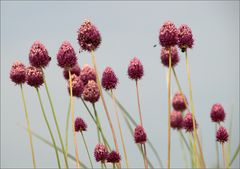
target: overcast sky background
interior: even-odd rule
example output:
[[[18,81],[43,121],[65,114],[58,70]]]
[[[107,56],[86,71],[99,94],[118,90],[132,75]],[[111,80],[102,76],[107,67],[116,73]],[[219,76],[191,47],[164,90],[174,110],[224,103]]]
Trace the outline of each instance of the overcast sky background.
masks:
[[[227,114],[224,126],[229,128],[231,114],[233,119],[232,138],[232,155],[239,143],[239,1],[217,2],[209,2],[205,1],[195,2],[186,1],[154,2],[59,2],[55,1],[51,2],[12,2],[1,1],[1,167],[5,168],[22,167],[32,167],[28,135],[18,124],[25,124],[25,119],[19,86],[15,86],[9,79],[9,73],[12,63],[16,60],[20,60],[28,65],[28,55],[30,47],[35,40],[40,40],[47,48],[52,60],[46,70],[46,77],[53,100],[63,137],[65,136],[65,121],[69,98],[66,88],[66,82],[62,76],[62,69],[56,65],[56,54],[61,44],[65,40],[70,41],[77,52],[79,48],[77,41],[77,30],[86,17],[90,19],[100,30],[102,38],[102,43],[95,53],[99,71],[102,72],[106,66],[112,66],[119,79],[120,83],[115,93],[117,97],[136,120],[139,121],[137,107],[135,83],[127,78],[127,69],[129,62],[134,56],[138,56],[144,66],[145,75],[139,83],[144,126],[149,138],[153,143],[160,155],[164,165],[167,165],[167,96],[166,75],[167,69],[160,63],[160,47],[153,48],[154,44],[158,43],[159,27],[167,20],[173,21],[178,28],[182,23],[188,24],[192,29],[195,42],[193,49],[189,51],[189,56],[196,116],[199,126],[205,160],[208,168],[216,166],[215,149],[215,138],[214,125],[210,119],[209,113],[213,104],[218,102],[223,105]],[[50,140],[49,134],[43,119],[35,90],[24,84],[24,87],[32,130]],[[57,167],[54,150],[34,137],[33,141],[38,167]],[[75,101],[75,114],[84,118],[88,125],[88,130],[85,134],[91,154],[97,142],[96,128],[79,99]],[[121,116],[130,167],[144,167],[142,159],[126,126]],[[172,130],[172,142],[171,167],[185,167],[181,146],[178,133]],[[184,91],[188,97],[188,88],[184,55],[179,51],[181,58],[176,70]],[[111,145],[113,145],[110,129],[101,102],[97,102],[97,108],[102,124]],[[56,137],[57,142],[60,146],[44,86],[40,90],[47,113]],[[110,98],[106,95],[107,104],[118,135],[118,140],[123,158],[122,148],[113,107]],[[78,137],[80,160],[90,166],[80,135]],[[78,55],[78,61],[81,67],[85,63],[91,64],[90,53],[84,52]],[[155,167],[159,167],[157,161],[149,147],[148,155]],[[70,129],[69,152],[74,154],[72,133]],[[178,91],[173,77],[172,95]],[[239,157],[234,163],[233,167],[239,168]],[[74,167],[75,163],[69,160],[70,166]],[[62,166],[64,166],[63,159],[61,154]],[[95,162],[94,167],[99,167]]]

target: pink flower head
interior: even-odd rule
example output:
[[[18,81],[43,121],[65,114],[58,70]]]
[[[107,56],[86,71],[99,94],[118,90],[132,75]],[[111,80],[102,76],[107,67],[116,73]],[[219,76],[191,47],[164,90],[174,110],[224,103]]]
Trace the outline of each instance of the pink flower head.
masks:
[[[83,119],[79,117],[78,116],[75,120],[75,130],[76,132],[80,131],[80,132],[88,130],[87,129],[87,125]]]
[[[183,121],[183,126],[187,132],[192,132],[194,129],[192,117],[192,113],[189,112],[187,113],[186,114]],[[198,125],[196,121],[196,118],[195,121],[195,126],[197,130]]]
[[[137,80],[141,79],[144,73],[143,65],[142,64],[138,58],[136,57],[134,57],[130,62],[129,66],[128,67],[128,74],[129,78],[134,79],[132,80]]]
[[[81,97],[82,94],[84,89],[84,85],[79,76],[77,76],[74,74],[70,76],[72,76],[72,92],[73,96],[80,97]],[[70,84],[68,81],[68,90],[70,94]]]
[[[162,47],[161,52],[161,61],[164,66],[169,67],[169,48]],[[178,47],[175,46],[171,47],[171,65],[172,67],[176,66],[179,61],[179,57],[178,53],[177,48]]]
[[[71,75],[76,74],[74,75],[79,76],[81,71],[80,66],[77,64],[75,65],[71,68],[70,69]],[[64,69],[63,74],[65,79],[68,80],[69,78],[69,73],[67,69]]]
[[[58,65],[63,68],[66,69],[67,69],[71,68],[77,64],[77,59],[76,54],[74,50],[74,49],[70,43],[71,42],[65,41],[64,41],[60,47],[58,51],[57,56]]]
[[[51,60],[51,58],[48,54],[48,52],[44,45],[39,41],[35,41],[31,47],[30,49],[29,56],[29,61],[31,65],[38,68],[42,67],[43,68],[47,66]]]
[[[92,80],[96,82],[96,74],[95,69],[90,66],[91,65],[85,64],[85,66],[84,64],[80,74],[80,77],[84,84],[85,86],[88,82],[88,81]]]
[[[178,30],[178,44],[179,48],[184,49],[188,48],[192,48],[194,42],[192,32],[188,25],[184,24],[180,26]]]
[[[17,62],[14,62],[11,68],[10,73],[10,78],[12,81],[13,82],[17,84],[21,84],[25,83],[26,79],[26,69],[24,64],[19,61],[15,61]]]
[[[225,117],[225,113],[224,109],[221,104],[217,103],[213,105],[211,111],[210,115],[213,122],[215,122],[219,123],[224,121]]]
[[[182,129],[183,125],[183,120],[182,113],[179,111],[177,111],[173,110],[170,117],[170,123],[172,128],[175,129],[179,129],[177,130]]]
[[[94,103],[98,101],[100,96],[100,92],[98,86],[96,82],[92,80],[88,81],[87,85],[85,85],[83,93],[83,96],[84,100],[88,101],[92,103]]]
[[[216,140],[221,143],[223,144],[224,143],[228,141],[228,137],[229,137],[227,130],[222,126],[220,126],[216,133]]]
[[[147,139],[147,135],[144,130],[144,128],[140,125],[139,125],[135,128],[134,133],[134,137],[135,143],[145,144],[143,143],[145,143]]]
[[[100,160],[103,164],[104,163],[108,156],[108,152],[106,147],[104,146],[106,145],[101,144],[97,144],[94,150],[94,155],[95,159],[98,163]]]
[[[91,52],[97,49],[101,42],[101,37],[100,33],[96,27],[88,20],[85,20],[81,26],[80,27],[78,31],[78,42],[80,46],[83,50]]]
[[[108,154],[107,161],[107,162],[112,163],[119,163],[121,159],[121,157],[119,153],[113,150],[114,151],[112,151]]]
[[[101,80],[103,88],[107,90],[111,90],[116,88],[118,81],[118,79],[115,74],[112,68],[108,67],[106,67],[103,73],[102,78],[102,82]]]
[[[159,37],[159,41],[161,45],[161,46],[166,47],[168,47],[176,45],[178,41],[178,37],[177,30],[176,26],[170,21],[166,21],[162,26],[160,29]]]
[[[38,87],[44,83],[44,79],[42,70],[39,68],[37,68],[33,66],[29,66],[28,68],[27,66],[26,73],[26,80],[28,85],[32,86],[37,88]]]
[[[172,100],[172,104],[173,108],[177,111],[179,111],[184,112],[182,111],[186,110],[187,106],[185,105],[184,98],[184,96],[187,103],[187,100],[185,96],[179,92],[177,92],[174,96]]]

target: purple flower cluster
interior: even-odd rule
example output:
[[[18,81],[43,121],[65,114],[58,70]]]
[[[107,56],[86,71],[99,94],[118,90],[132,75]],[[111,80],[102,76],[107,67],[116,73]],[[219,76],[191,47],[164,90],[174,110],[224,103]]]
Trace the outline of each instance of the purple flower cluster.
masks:
[[[187,108],[185,103],[184,100],[184,96],[185,98],[186,103],[187,101],[186,97],[179,92],[178,92],[176,93],[175,94],[172,100],[172,104],[173,108],[177,111],[179,111],[183,112]]]
[[[75,131],[77,132],[81,131],[80,132],[88,130],[87,129],[87,125],[83,119],[79,117],[78,116],[75,120]]]
[[[121,159],[121,157],[119,153],[113,150],[113,151],[110,152],[107,157],[107,162],[112,163],[119,163]]]
[[[97,144],[94,150],[94,155],[95,159],[98,163],[100,160],[103,164],[104,163],[108,156],[108,152],[106,147],[104,146],[106,145],[101,144]]]
[[[81,69],[79,65],[77,64],[75,65],[74,66],[70,68],[70,71],[71,75],[76,74],[74,75],[79,76],[81,71]],[[69,73],[67,69],[64,69],[63,71],[63,75],[66,80],[69,80]]]
[[[144,144],[147,140],[147,135],[144,130],[144,128],[140,125],[139,125],[135,128],[134,133],[134,137],[135,143],[137,143]]]
[[[175,111],[175,110],[171,112],[170,120],[170,124],[173,129],[178,129],[178,130],[182,129],[183,125],[183,117],[181,112],[179,111]]]
[[[137,80],[141,79],[144,73],[143,65],[142,64],[138,58],[136,57],[134,57],[130,62],[129,66],[128,67],[128,75],[130,79]]]
[[[14,62],[11,68],[10,73],[10,78],[12,81],[13,82],[16,84],[21,84],[25,83],[26,79],[26,69],[24,64],[19,61],[15,61],[17,62]]]
[[[161,61],[164,66],[168,67],[169,65],[169,60],[170,52],[168,48],[163,47],[161,50]],[[176,66],[179,61],[179,57],[178,53],[177,48],[176,46],[172,47],[171,48],[171,65],[172,67]]]
[[[211,118],[213,122],[215,122],[219,123],[224,121],[225,117],[225,113],[224,109],[221,104],[217,103],[213,105],[210,113]]]
[[[102,80],[101,82],[104,89],[109,90],[115,89],[117,85],[118,81],[118,79],[115,74],[112,68],[108,67],[106,67],[104,71],[102,76]]]
[[[216,136],[216,141],[217,141],[223,144],[224,143],[228,141],[228,137],[229,137],[227,130],[222,126],[221,125],[217,131]]]
[[[84,84],[85,86],[88,82],[88,81],[92,80],[96,82],[96,74],[95,69],[90,66],[91,65],[86,64],[84,65],[83,65],[80,75],[80,77]]]
[[[183,125],[184,129],[188,132],[192,132],[194,129],[192,115],[193,114],[189,112],[187,113],[186,114],[183,120]],[[197,130],[198,125],[196,121],[196,118],[195,121],[195,126]]]
[[[88,101],[92,103],[94,103],[98,101],[100,96],[100,92],[98,86],[96,82],[92,80],[88,81],[87,85],[85,85],[83,92],[83,96],[84,100]]]
[[[44,83],[43,74],[42,70],[33,66],[29,66],[28,68],[27,66],[26,73],[26,80],[27,84],[31,86],[36,87],[36,88],[40,86]]]
[[[189,26],[185,24],[183,24],[179,27],[178,32],[178,44],[179,48],[184,49],[188,48],[192,48],[194,42],[192,32]]]
[[[82,94],[84,89],[84,85],[79,76],[77,76],[74,74],[70,76],[72,77],[72,92],[73,96],[80,97],[81,97]],[[70,82],[68,82],[68,90],[70,94]]]

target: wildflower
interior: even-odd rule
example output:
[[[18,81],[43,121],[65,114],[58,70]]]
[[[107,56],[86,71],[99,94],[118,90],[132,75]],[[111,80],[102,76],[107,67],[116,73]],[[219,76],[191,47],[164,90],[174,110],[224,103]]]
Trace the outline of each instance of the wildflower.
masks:
[[[44,83],[43,74],[42,70],[39,68],[37,68],[33,66],[29,66],[28,68],[27,66],[26,73],[26,81],[28,85],[32,86],[37,88],[38,87]]]
[[[17,84],[21,84],[25,83],[26,79],[26,69],[24,64],[19,61],[15,61],[17,62],[14,62],[11,68],[10,73],[10,78],[12,81],[13,82]]]
[[[104,163],[108,156],[108,152],[106,147],[104,146],[106,145],[101,144],[97,144],[94,150],[94,155],[95,159],[98,163],[100,160],[103,164]]]
[[[217,131],[216,136],[216,140],[221,143],[223,144],[224,143],[228,141],[228,137],[229,137],[227,130],[222,126],[221,125]]]
[[[79,76],[81,71],[80,66],[78,64],[74,65],[71,69],[70,67],[70,71],[71,75],[76,74],[74,75]],[[64,69],[63,74],[65,79],[68,80],[69,78],[69,73],[67,69]]]
[[[192,48],[194,42],[192,32],[188,25],[184,24],[182,25],[178,28],[178,43],[179,49],[180,47],[183,51],[187,48]]]
[[[168,67],[169,65],[169,49],[164,47],[162,47],[161,52],[161,61],[164,66]],[[173,47],[171,47],[171,66],[174,67],[179,61],[179,56],[177,51],[177,47],[175,46]]]
[[[74,73],[72,76],[72,92],[73,96],[80,97],[81,97],[82,94],[84,89],[84,85],[79,76],[76,76]],[[68,81],[68,90],[70,93],[70,84]]]
[[[144,73],[143,65],[142,64],[138,58],[136,57],[134,57],[130,62],[129,66],[128,67],[128,74],[129,78],[134,79],[132,80],[137,80],[141,79]]]
[[[215,122],[219,123],[224,121],[225,117],[225,113],[224,109],[221,104],[217,103],[213,105],[210,113],[211,118],[213,122]]]
[[[120,154],[117,152],[113,150],[114,151],[112,151],[108,154],[107,161],[107,162],[112,163],[116,163],[120,162],[121,158]]]
[[[135,143],[145,144],[143,143],[145,143],[147,139],[147,135],[144,130],[144,128],[140,125],[139,125],[135,128],[134,133],[134,137]]]
[[[84,64],[80,74],[80,77],[84,84],[85,86],[88,82],[88,81],[92,80],[96,82],[96,74],[95,69],[90,66],[91,65],[85,64],[85,66]]]
[[[78,116],[75,120],[75,130],[76,132],[80,131],[80,132],[88,130],[87,129],[87,125],[83,119],[79,117]]]
[[[107,67],[106,67],[103,73],[102,78],[102,82],[101,80],[103,88],[107,90],[111,90],[116,88],[118,81],[118,79],[115,74],[113,70],[111,69],[113,68]]]
[[[192,117],[192,115],[189,111],[188,114],[187,112],[183,120],[183,126],[187,132],[192,132],[194,129]],[[196,118],[195,120],[195,124],[196,130],[198,125],[196,122]]]
[[[174,111],[176,110],[172,111],[170,118],[170,123],[172,128],[175,129],[179,129],[177,130],[182,129],[183,125],[183,120],[182,113],[179,111]]]
[[[166,21],[160,29],[159,38],[159,43],[164,47],[168,47],[176,45],[178,41],[178,37],[177,30],[176,26],[170,21]]]
[[[175,94],[173,98],[172,103],[173,108],[177,111],[179,111],[184,112],[182,111],[186,110],[187,106],[186,107],[187,102],[185,105],[184,98],[185,98],[186,103],[187,101],[187,100],[185,96],[179,92],[175,93]]]
[[[89,81],[88,81],[87,85],[85,85],[83,93],[83,96],[84,100],[88,101],[92,103],[94,103],[98,101],[100,96],[100,92],[98,86],[95,81],[91,80]]]

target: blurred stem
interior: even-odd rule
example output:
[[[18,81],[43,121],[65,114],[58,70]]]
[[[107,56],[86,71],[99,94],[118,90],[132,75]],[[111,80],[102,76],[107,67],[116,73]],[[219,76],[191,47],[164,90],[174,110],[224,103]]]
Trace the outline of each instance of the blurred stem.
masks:
[[[223,168],[226,168],[226,163],[225,152],[224,143],[222,143],[222,152],[223,164]]]
[[[184,140],[182,136],[184,136],[179,133],[181,132],[178,132],[180,137],[181,148],[183,152],[183,159],[185,163],[186,166],[184,167],[188,168],[188,164],[186,156],[186,153],[184,145],[184,141],[185,137]],[[190,150],[189,153],[191,153]],[[186,141],[186,140],[185,139],[185,141]],[[186,144],[186,143],[185,142],[185,144]]]
[[[186,140],[186,139],[183,134],[181,130],[179,130],[179,132],[180,136],[185,144],[187,149],[188,149],[189,153],[191,152],[190,148]]]
[[[240,151],[240,144],[239,144],[235,152],[231,161],[228,166],[229,167],[231,167],[232,164],[238,155]]]
[[[141,150],[141,151],[143,158],[145,169],[147,168],[146,163],[146,159],[145,161],[146,158],[145,153],[143,149],[143,144],[140,144]]]
[[[54,147],[56,155],[58,166],[58,168],[61,168],[60,160],[59,157],[56,144],[55,141],[54,136],[53,136],[51,128],[46,115],[43,105],[40,93],[37,87],[36,88],[36,89],[38,96],[39,101],[41,108],[44,118],[45,121],[51,137]]]
[[[217,164],[217,168],[221,167],[219,165],[219,150],[218,143],[216,140],[215,144],[216,142],[216,156]],[[215,125],[215,132],[217,132],[217,122]]]
[[[27,129],[29,137],[30,144],[31,150],[32,160],[34,168],[36,168],[36,163],[34,150],[32,138],[32,135],[30,131],[31,131],[30,123],[28,115],[28,111],[27,109],[26,102],[23,89],[22,84],[20,84],[21,92],[22,99],[24,107],[26,121],[27,123]]]
[[[136,87],[137,95],[138,109],[139,113],[140,121],[141,126],[143,127],[142,115],[141,111],[140,102],[139,89],[138,84],[138,80],[136,80]]]
[[[69,131],[68,133],[69,129],[69,125],[70,113],[70,102],[69,100],[68,112],[67,113],[66,124],[66,128],[65,133],[66,131],[65,140],[65,151],[67,155],[68,153],[68,135]]]
[[[92,169],[93,169],[93,166],[90,154],[88,148],[87,144],[85,140],[85,138],[82,131],[79,133],[81,133],[84,144],[87,152],[88,156]]]
[[[101,143],[100,134],[100,132],[98,126],[101,128],[100,122],[98,116],[95,106],[94,102],[92,105],[93,107],[96,120],[97,124],[96,125],[98,138],[98,142]]]

